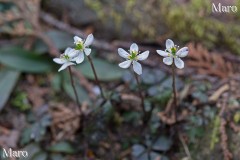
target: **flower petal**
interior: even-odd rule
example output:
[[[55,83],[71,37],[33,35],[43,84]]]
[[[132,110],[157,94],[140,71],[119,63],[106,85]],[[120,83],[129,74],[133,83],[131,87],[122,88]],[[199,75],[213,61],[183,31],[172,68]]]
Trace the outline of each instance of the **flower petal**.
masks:
[[[79,36],[74,36],[74,42],[75,44],[80,41],[82,41],[82,38],[78,37]]]
[[[165,57],[164,59],[163,57],[163,62],[167,65],[171,65],[173,62],[173,58],[171,57]]]
[[[58,71],[59,72],[65,69],[69,66],[71,65],[75,65],[76,64],[71,62],[68,62],[64,63]]]
[[[79,52],[78,56],[73,59],[74,62],[75,60],[77,64],[79,64],[83,62],[84,58],[84,53],[83,52]]]
[[[61,64],[63,64],[67,61],[65,59],[59,58],[55,58],[52,60],[56,63]]]
[[[184,68],[184,62],[179,58],[174,58],[174,62],[176,67],[180,69]]]
[[[133,70],[139,75],[143,74],[142,73],[142,68],[141,64],[136,61],[133,61]]]
[[[84,43],[84,46],[87,47],[93,43],[94,38],[93,34],[89,34],[91,35],[88,35]]]
[[[132,61],[130,60],[126,60],[128,61],[125,61],[119,64],[119,67],[124,68],[128,68],[131,64]]]
[[[147,59],[149,55],[149,51],[146,51],[142,53],[137,56],[137,59],[141,61],[142,60],[143,60]]]
[[[90,56],[91,50],[90,48],[86,48],[85,47],[84,52],[88,57],[89,54]]]
[[[127,59],[130,54],[123,49],[122,48],[118,48],[118,54],[122,57]]]
[[[174,43],[171,39],[167,39],[166,42],[166,48],[169,49],[173,47],[174,47]]]
[[[64,55],[68,55],[66,54],[68,53],[73,49],[69,47],[65,49],[64,54]]]
[[[71,48],[67,48],[65,51],[65,55],[67,55],[71,58],[76,57],[79,51]]]
[[[189,52],[188,47],[184,47],[180,49],[176,54],[177,56],[182,57],[186,57],[188,54],[188,50]]]
[[[138,50],[138,45],[135,43],[134,43],[130,46],[130,50],[131,52],[134,51],[138,52],[139,48]]]
[[[168,53],[162,50],[157,50],[157,52],[160,56],[167,57],[168,55]]]
[[[157,50],[157,53],[162,56],[165,57],[169,56],[168,55],[168,53],[162,50]]]

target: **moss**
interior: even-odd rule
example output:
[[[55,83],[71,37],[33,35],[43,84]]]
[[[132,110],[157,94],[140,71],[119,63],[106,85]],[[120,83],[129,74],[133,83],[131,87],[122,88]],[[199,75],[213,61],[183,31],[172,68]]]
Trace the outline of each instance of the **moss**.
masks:
[[[240,43],[239,39],[240,35],[240,29],[237,21],[240,17],[240,12],[231,14],[225,14],[226,18],[222,20],[213,16],[211,9],[212,3],[208,0],[192,0],[186,3],[182,4],[178,2],[174,2],[167,0],[144,1],[142,0],[124,0],[120,3],[116,0],[110,1],[84,0],[90,8],[94,10],[102,21],[113,20],[115,24],[117,32],[119,32],[124,22],[132,25],[132,36],[139,38],[143,38],[146,40],[154,40],[165,33],[170,37],[178,39],[184,43],[190,41],[199,42],[210,49],[217,48],[225,48],[237,54],[240,54],[238,47]],[[238,0],[236,5],[240,8],[240,3]]]

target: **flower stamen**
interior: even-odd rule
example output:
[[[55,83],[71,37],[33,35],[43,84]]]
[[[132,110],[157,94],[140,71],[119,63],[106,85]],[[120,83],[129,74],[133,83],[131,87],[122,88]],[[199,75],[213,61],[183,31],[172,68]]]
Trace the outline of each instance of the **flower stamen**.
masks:
[[[130,51],[130,55],[127,57],[131,60],[137,60],[137,58],[138,52],[136,51]]]
[[[77,41],[76,44],[75,50],[76,49],[77,50],[81,50],[82,52],[84,48],[84,44],[83,41]]]

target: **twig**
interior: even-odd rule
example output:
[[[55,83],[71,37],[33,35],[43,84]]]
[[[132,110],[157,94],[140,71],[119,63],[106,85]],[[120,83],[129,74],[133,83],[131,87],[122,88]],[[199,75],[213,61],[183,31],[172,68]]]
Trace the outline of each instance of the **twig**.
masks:
[[[229,97],[228,96],[230,95],[223,95],[223,104],[221,105],[221,109],[219,115],[221,119],[220,122],[220,127],[221,141],[221,145],[223,152],[224,156],[224,160],[231,160],[232,158],[232,153],[229,151],[227,143],[228,137],[226,132],[226,128],[227,122],[224,118],[224,116],[227,105],[228,101],[227,103]],[[228,94],[227,92],[226,94]]]
[[[179,138],[184,148],[186,154],[188,158],[188,160],[192,160],[192,158],[188,147],[183,138],[181,134],[179,134]]]
[[[54,18],[49,14],[44,12],[40,12],[40,18],[45,22],[52,25],[53,26],[69,33],[82,37],[86,38],[87,36],[86,34],[78,29],[71,26],[58,20]],[[93,43],[93,46],[100,49],[112,51],[114,51],[117,49],[114,46],[109,44],[109,43],[102,41],[97,40],[95,39]]]
[[[213,102],[217,101],[222,94],[226,91],[229,90],[230,87],[229,84],[225,84],[218,89],[210,96],[208,100]]]

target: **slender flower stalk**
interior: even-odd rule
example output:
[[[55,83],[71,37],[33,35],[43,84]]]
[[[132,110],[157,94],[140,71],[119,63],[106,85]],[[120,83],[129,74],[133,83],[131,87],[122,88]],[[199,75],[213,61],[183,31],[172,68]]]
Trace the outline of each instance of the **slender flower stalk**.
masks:
[[[68,67],[71,82],[72,87],[74,91],[75,98],[80,111],[81,114],[81,107],[78,97],[77,91],[74,83],[72,71],[70,66],[69,69]]]
[[[177,106],[177,97],[176,90],[175,77],[175,67],[172,63],[172,86],[174,98],[174,104],[176,108]]]
[[[146,112],[144,104],[144,97],[142,93],[141,87],[138,76],[136,73],[133,73],[137,83],[138,87],[139,97],[140,95],[141,101],[141,107],[144,114],[144,118],[146,114]]]
[[[92,70],[93,71],[95,80],[100,90],[100,93],[103,99],[106,99],[104,95],[103,91],[98,78],[97,75],[94,65],[90,56],[87,56],[88,59],[91,66]]]
[[[72,87],[74,91],[75,98],[79,109],[79,123],[81,127],[80,130],[81,128],[81,132],[83,128],[84,130],[85,124],[84,125],[85,117],[82,111],[81,105],[79,101],[78,95],[75,84],[74,83],[73,75],[72,71],[71,66],[68,68],[71,82]]]

